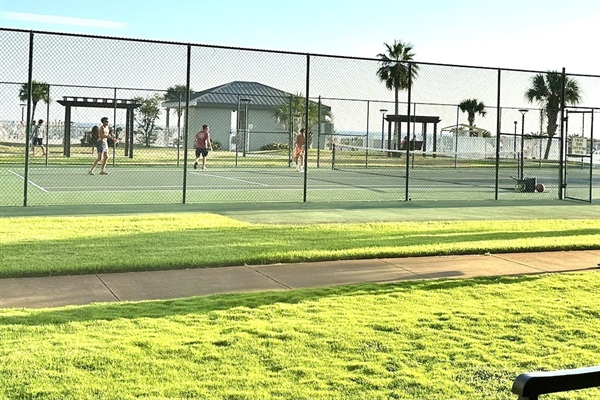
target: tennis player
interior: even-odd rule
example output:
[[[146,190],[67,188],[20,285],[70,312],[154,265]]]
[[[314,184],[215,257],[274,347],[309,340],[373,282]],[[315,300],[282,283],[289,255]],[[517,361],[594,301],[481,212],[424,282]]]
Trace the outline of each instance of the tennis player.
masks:
[[[195,150],[196,160],[194,164],[194,169],[197,169],[199,163],[200,157],[202,161],[202,169],[205,170],[206,168],[206,158],[210,149],[212,152],[212,144],[210,139],[209,126],[205,124],[200,131],[196,134],[195,139]]]
[[[108,125],[108,117],[104,117],[100,119],[102,124],[100,127],[98,133],[98,140],[96,145],[97,153],[97,157],[88,173],[90,175],[94,175],[94,170],[98,163],[102,160],[100,175],[108,175],[108,172],[106,171],[106,167],[108,156],[108,140],[109,138],[116,143],[120,142],[110,134],[110,129]]]
[[[37,146],[41,147],[42,151],[42,155],[46,155],[46,150],[43,145],[43,135],[42,128],[44,121],[45,120],[39,119],[37,125],[33,125],[32,134],[31,155],[35,155],[35,147]]]
[[[304,172],[304,148],[306,141],[305,134],[305,130],[304,128],[300,130],[300,133],[296,135],[294,143],[294,160],[298,172]]]

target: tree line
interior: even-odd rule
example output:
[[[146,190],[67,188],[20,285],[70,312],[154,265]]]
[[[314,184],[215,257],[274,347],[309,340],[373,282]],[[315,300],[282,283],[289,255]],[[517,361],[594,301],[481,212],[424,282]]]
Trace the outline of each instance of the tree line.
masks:
[[[377,55],[380,63],[377,75],[387,88],[394,91],[395,99],[395,114],[398,114],[399,96],[400,91],[409,89],[418,76],[419,66],[414,61],[415,55],[412,44],[395,40],[392,44],[384,44],[386,51]],[[551,148],[552,138],[556,135],[558,126],[558,115],[561,110],[561,102],[563,86],[563,78],[561,73],[557,71],[548,71],[544,73],[537,73],[531,80],[531,86],[525,91],[525,99],[530,103],[537,103],[543,111],[543,116],[547,122],[546,131],[548,139],[544,155],[544,159],[548,158]],[[476,115],[486,116],[486,105],[476,98],[468,98],[460,102],[458,106],[461,112],[467,113],[470,135],[474,135],[475,119]],[[571,77],[566,77],[564,81],[564,102],[568,105],[577,105],[581,100],[581,91],[579,83]],[[395,142],[400,144],[398,128],[396,125],[395,132]]]

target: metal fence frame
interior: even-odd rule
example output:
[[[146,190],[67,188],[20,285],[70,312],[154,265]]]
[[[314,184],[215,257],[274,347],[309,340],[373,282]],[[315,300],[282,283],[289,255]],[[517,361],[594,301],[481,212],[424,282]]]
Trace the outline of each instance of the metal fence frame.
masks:
[[[293,55],[305,58],[305,79],[304,108],[308,111],[311,101],[318,99],[311,96],[311,60],[316,59],[330,59],[354,61],[379,61],[374,59],[291,52],[267,50],[248,49],[233,47],[159,41],[61,33],[0,28],[0,35],[7,32],[28,33],[29,37],[27,82],[3,82],[13,84],[27,84],[31,87],[34,80],[34,40],[37,35],[109,40],[120,42],[134,42],[186,47],[186,89],[185,99],[180,100],[185,110],[185,116],[183,124],[183,138],[186,150],[191,135],[190,128],[190,100],[192,56],[192,48],[203,48],[238,51],[249,51],[279,55]],[[531,73],[545,73],[539,71],[429,63],[407,62],[409,75],[414,65],[437,67],[470,68],[495,72],[497,76],[496,97],[496,104],[488,109],[495,110],[496,116],[495,192],[493,200],[499,200],[499,170],[502,123],[502,111],[511,107],[502,104],[502,75],[508,72]],[[565,177],[567,142],[565,131],[566,120],[565,115],[566,106],[564,97],[565,85],[567,78],[566,69],[562,68],[561,75],[563,92],[560,105],[559,128],[555,137],[559,142],[559,185],[557,199],[565,199],[566,186]],[[29,122],[32,111],[31,90],[26,105],[25,155],[24,153],[23,206],[28,206],[29,156],[28,146],[31,129]],[[423,103],[413,101],[414,85],[409,81],[407,93],[407,101],[398,104],[405,106],[408,119],[407,134],[411,139],[411,123],[416,117],[416,106]],[[188,151],[184,151],[182,175],[181,202],[187,203],[187,179]],[[367,132],[367,147],[369,142],[369,126],[370,102],[382,103],[386,100],[340,98],[341,101],[365,101],[367,106],[366,128]],[[310,201],[308,179],[310,173],[309,168],[304,168],[302,202]],[[404,200],[409,201],[411,188],[410,180],[411,172],[408,161],[406,165],[405,194]],[[103,89],[113,89],[116,97],[118,89],[161,92],[165,89],[133,88],[124,88],[92,86]],[[319,122],[317,136],[317,155],[316,166],[320,168],[321,126]],[[319,115],[321,112],[322,100],[336,98],[318,95]],[[385,114],[382,108],[382,147],[384,144],[383,137]],[[309,126],[309,113],[304,112],[304,126]],[[304,159],[309,160],[309,146],[304,147]],[[411,154],[412,150],[407,146],[406,151],[407,161]],[[600,76],[588,75],[573,75],[599,79]],[[521,144],[523,143],[524,125],[522,123]],[[592,199],[592,185],[590,180],[590,203]],[[48,145],[48,129],[46,129],[46,145]],[[50,84],[49,88],[54,85],[67,86],[63,84]],[[459,111],[457,107],[457,129]],[[515,141],[517,136],[515,120]],[[596,110],[595,105],[589,107]],[[290,135],[294,132],[290,128]],[[391,144],[388,140],[388,149]],[[80,88],[80,85],[72,85]],[[49,103],[47,113],[49,115]]]

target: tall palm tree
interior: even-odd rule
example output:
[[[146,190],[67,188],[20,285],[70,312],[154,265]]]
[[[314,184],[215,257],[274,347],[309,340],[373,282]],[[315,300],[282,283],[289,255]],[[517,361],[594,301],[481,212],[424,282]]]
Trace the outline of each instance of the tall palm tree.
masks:
[[[39,101],[42,101],[48,104],[50,100],[49,97],[49,84],[33,80],[32,83],[31,99],[32,101],[32,110],[31,119],[35,121],[35,113],[36,107]],[[29,100],[29,83],[25,83],[20,87],[19,97],[20,101],[25,102]]]
[[[526,91],[525,96],[530,103],[536,101],[542,106],[547,118],[547,134],[549,137],[545,152],[544,159],[548,159],[550,151],[552,140],[556,133],[558,126],[558,113],[560,112],[563,83],[562,74],[557,71],[549,71],[544,74],[541,73],[534,76],[531,81],[531,87]],[[581,99],[581,90],[578,82],[572,78],[566,77],[564,84],[564,103],[574,105],[579,103]]]
[[[167,88],[164,98],[165,101],[173,102],[181,100],[183,102],[187,101],[186,100],[187,85],[175,85]],[[178,126],[179,126],[182,113],[183,104],[182,107],[178,107],[175,109],[177,114],[178,120]],[[167,108],[167,121],[169,118],[170,110]],[[189,92],[192,92],[191,88]]]
[[[479,101],[476,99],[466,99],[459,104],[459,108],[461,112],[466,112],[469,125],[469,136],[477,136],[474,132],[474,125],[476,113],[482,116],[482,117],[487,114],[484,103]]]
[[[285,130],[291,127],[293,131],[304,124],[304,120],[306,99],[301,94],[297,94],[283,100],[275,111],[274,116],[278,123],[282,124]],[[328,122],[333,117],[330,109],[325,107],[321,107],[320,118],[318,104],[310,100],[308,113],[309,127],[307,137],[307,143],[312,146],[312,132],[311,128],[318,123]]]
[[[394,91],[395,107],[395,114],[398,115],[399,111],[399,91],[409,89],[409,81],[414,81],[418,75],[418,65],[413,64],[410,70],[410,80],[409,77],[409,68],[407,62],[413,61],[415,55],[412,44],[394,40],[393,44],[384,43],[387,52],[378,54],[377,56],[381,65],[377,71],[377,75],[382,82],[384,82],[387,88]],[[398,124],[395,127],[395,143],[399,145],[399,140]]]

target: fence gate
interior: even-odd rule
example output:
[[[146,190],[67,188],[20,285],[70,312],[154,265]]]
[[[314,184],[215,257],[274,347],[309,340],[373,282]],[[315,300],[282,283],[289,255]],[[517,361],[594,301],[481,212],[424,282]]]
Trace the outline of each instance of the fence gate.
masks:
[[[566,119],[567,145],[565,169],[565,198],[575,200],[583,201],[591,203],[593,198],[593,163],[594,141],[593,132],[594,114],[592,109],[587,109],[583,110],[577,109],[575,110],[566,110]],[[573,132],[568,131],[570,126]],[[574,127],[580,128],[575,131]]]

